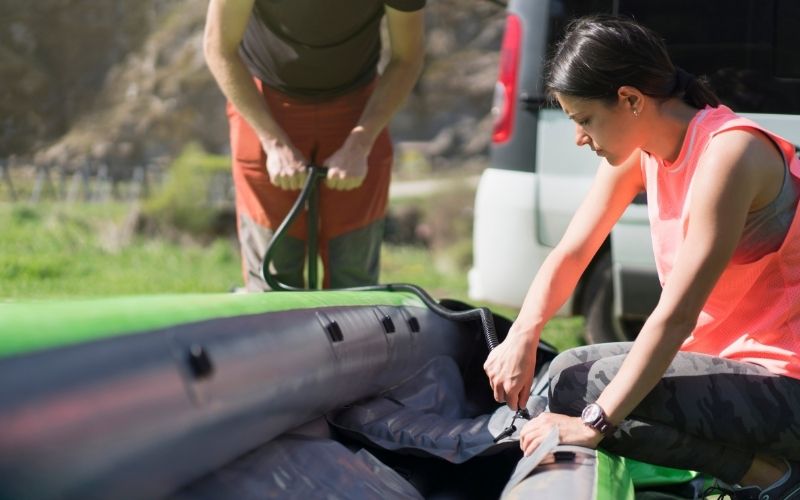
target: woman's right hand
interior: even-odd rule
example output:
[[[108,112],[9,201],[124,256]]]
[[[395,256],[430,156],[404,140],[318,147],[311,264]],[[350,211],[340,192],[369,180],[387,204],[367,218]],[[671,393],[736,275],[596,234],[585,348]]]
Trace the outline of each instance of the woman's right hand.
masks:
[[[489,379],[496,401],[506,403],[513,410],[524,408],[530,393],[536,362],[536,353],[538,345],[538,338],[528,332],[516,329],[516,323],[510,330],[505,340],[491,351],[484,365],[484,369]]]

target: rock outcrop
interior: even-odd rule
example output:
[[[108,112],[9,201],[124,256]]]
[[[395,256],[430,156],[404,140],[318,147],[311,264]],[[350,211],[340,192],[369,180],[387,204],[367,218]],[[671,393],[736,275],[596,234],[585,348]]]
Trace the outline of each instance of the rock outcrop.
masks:
[[[202,53],[202,33],[207,0],[105,0],[38,0],[31,2],[0,1],[0,160],[16,155],[20,162],[70,166],[102,161],[113,170],[130,170],[131,166],[169,160],[189,142],[198,142],[209,152],[224,153],[228,150],[223,98],[205,65]],[[491,125],[489,115],[504,15],[502,9],[488,0],[430,0],[427,12],[428,36],[426,69],[411,98],[391,125],[396,141],[414,144],[443,164],[486,154]]]

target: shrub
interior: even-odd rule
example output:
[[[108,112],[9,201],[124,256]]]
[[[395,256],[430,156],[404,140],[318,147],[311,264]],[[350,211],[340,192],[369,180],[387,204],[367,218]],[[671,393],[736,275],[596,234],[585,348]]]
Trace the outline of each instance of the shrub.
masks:
[[[224,156],[208,154],[195,144],[189,144],[168,168],[165,181],[156,194],[144,204],[142,212],[143,221],[140,226],[147,232],[154,232],[187,234],[205,240],[236,230],[232,200],[212,201],[212,195],[219,182],[229,183],[230,159]]]

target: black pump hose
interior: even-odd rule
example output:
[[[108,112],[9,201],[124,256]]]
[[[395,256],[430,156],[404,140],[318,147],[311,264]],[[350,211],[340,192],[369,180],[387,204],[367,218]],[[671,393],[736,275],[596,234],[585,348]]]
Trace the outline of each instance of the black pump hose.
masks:
[[[482,307],[461,311],[454,311],[443,306],[429,295],[426,291],[417,285],[402,283],[396,283],[362,287],[347,288],[346,290],[353,291],[400,291],[411,292],[421,299],[427,307],[440,316],[453,321],[467,321],[480,320],[482,327],[482,331],[488,347],[491,352],[499,343],[496,332],[493,316],[489,308]]]
[[[285,218],[275,231],[266,251],[262,265],[262,276],[271,289],[277,291],[301,291],[305,289],[283,284],[269,271],[273,251],[287,229],[300,213],[303,208],[308,207],[308,248],[307,252],[309,289],[316,289],[317,249],[317,217],[318,181],[326,177],[328,169],[314,165],[309,165],[307,179],[296,201]],[[468,321],[477,320],[481,322],[483,334],[490,352],[499,344],[491,311],[487,308],[483,307],[462,311],[455,311],[444,307],[419,286],[401,283],[348,288],[341,290],[356,291],[404,291],[413,293],[423,301],[427,307],[440,316],[453,321]]]
[[[261,269],[262,277],[272,290],[289,291],[300,291],[305,289],[281,283],[270,271],[269,266],[272,260],[272,254],[287,230],[304,208],[308,207],[307,226],[307,259],[308,289],[317,289],[317,232],[318,210],[318,189],[319,181],[327,176],[328,168],[309,164],[307,168],[307,177],[304,185],[290,211],[275,231],[266,250]]]

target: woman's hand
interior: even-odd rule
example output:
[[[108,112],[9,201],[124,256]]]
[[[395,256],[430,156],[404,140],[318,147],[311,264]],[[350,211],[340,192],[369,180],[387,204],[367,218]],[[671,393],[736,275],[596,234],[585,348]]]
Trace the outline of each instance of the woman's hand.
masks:
[[[584,424],[580,417],[572,417],[555,413],[542,413],[525,424],[520,433],[520,446],[525,456],[532,454],[545,438],[552,427],[557,425],[559,436],[559,443],[582,446],[595,449],[604,436],[600,432],[591,428]]]
[[[484,369],[487,374],[497,402],[505,402],[513,410],[525,407],[530,392],[536,361],[536,352],[538,344],[538,339],[532,339],[530,335],[514,331],[513,326],[506,339],[490,353],[484,365]]]

